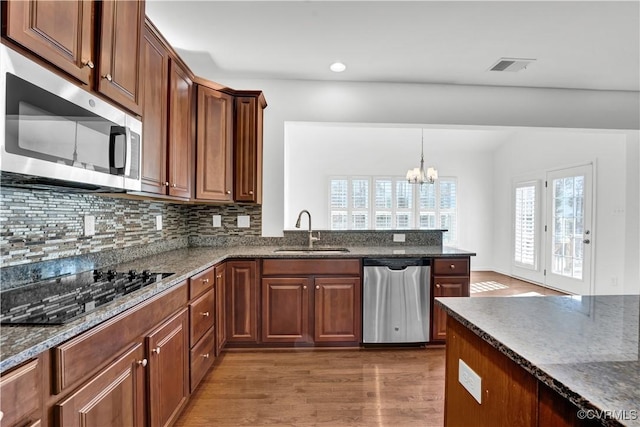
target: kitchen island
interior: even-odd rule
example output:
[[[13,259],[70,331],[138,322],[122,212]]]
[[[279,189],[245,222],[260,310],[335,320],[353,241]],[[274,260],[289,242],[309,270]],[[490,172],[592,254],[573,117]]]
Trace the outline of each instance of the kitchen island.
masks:
[[[640,425],[640,315],[640,295],[620,296],[558,296],[501,298],[497,297],[436,299],[436,303],[448,313],[447,338],[445,412],[445,425],[520,425],[525,426]]]

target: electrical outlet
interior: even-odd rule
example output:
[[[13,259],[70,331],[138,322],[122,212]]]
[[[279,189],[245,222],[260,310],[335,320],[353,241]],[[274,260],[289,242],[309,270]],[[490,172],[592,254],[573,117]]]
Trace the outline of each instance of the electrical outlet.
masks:
[[[475,372],[461,359],[459,359],[459,377],[458,379],[460,383],[475,399],[481,405],[482,387],[482,380],[480,376]]]
[[[406,235],[404,234],[393,234],[393,242],[405,242],[406,240]]]
[[[248,215],[238,215],[237,218],[237,227],[240,228],[249,228],[250,226],[250,216]]]
[[[95,217],[91,215],[85,215],[84,218],[84,236],[91,236],[95,235]]]
[[[159,231],[161,231],[163,227],[163,222],[162,215],[157,215],[155,219],[156,226],[156,230]]]
[[[221,215],[212,215],[212,226],[217,228],[222,226],[221,221]]]

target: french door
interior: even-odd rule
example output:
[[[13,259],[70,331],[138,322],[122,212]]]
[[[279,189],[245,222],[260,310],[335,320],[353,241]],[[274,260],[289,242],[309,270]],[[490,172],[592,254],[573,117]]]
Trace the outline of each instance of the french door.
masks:
[[[592,229],[592,211],[593,201],[592,164],[547,172],[546,205],[546,228],[545,251],[546,285],[574,294],[587,295],[592,294],[591,271],[593,238]]]

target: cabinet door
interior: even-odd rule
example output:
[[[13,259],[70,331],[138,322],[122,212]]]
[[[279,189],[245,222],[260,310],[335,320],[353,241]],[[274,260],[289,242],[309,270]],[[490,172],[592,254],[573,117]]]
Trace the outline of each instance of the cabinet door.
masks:
[[[143,75],[142,81],[143,89],[143,124],[142,171],[141,175],[142,181],[142,191],[160,194],[166,194],[168,185],[167,172],[167,105],[169,62],[169,55],[164,46],[148,27],[145,27],[142,51]]]
[[[230,95],[199,85],[198,90],[196,164],[196,198],[200,199],[229,202],[233,201],[232,187],[233,183],[232,147],[233,125],[233,99]]]
[[[361,342],[361,279],[356,277],[333,277],[331,278],[318,278],[314,279],[315,305],[315,331],[314,338],[315,342]]]
[[[309,278],[262,278],[262,338],[263,342],[308,343],[313,342],[309,329],[309,288],[311,282]]]
[[[171,425],[175,420],[187,400],[189,392],[189,370],[188,317],[187,308],[182,311],[157,328],[156,330],[146,337],[146,343],[149,362],[149,386],[150,426],[155,427]]]
[[[145,7],[145,1],[127,1],[105,0],[100,2],[101,8],[100,46],[99,50],[100,54],[96,79],[96,90],[119,104],[137,114],[141,114],[141,92],[140,88],[141,52],[144,25]]]
[[[234,191],[234,197],[236,201],[258,203],[262,203],[262,158],[263,110],[266,106],[263,94],[259,92],[252,96],[236,96],[236,117],[234,151],[234,176],[235,180]]]
[[[170,61],[169,112],[169,138],[168,142],[169,150],[169,195],[184,198],[190,198],[192,191],[192,134],[191,130],[192,122],[192,82],[185,71],[174,61]]]
[[[227,305],[226,309],[228,322],[227,327],[227,339],[228,343],[258,343],[258,311],[257,300],[258,296],[257,261],[228,261],[227,266]]]
[[[12,0],[7,2],[6,13],[6,36],[48,61],[82,82],[86,84],[90,83],[91,71],[96,61],[92,56],[93,35],[92,12],[93,0],[67,0],[53,1],[33,0],[29,1],[19,0]]]
[[[469,296],[469,277],[464,277],[434,276],[433,297],[450,297]],[[440,308],[436,303],[433,307],[432,326],[431,341],[446,339],[446,320],[447,316],[445,311]]]
[[[147,361],[144,357],[144,350],[142,344],[138,343],[127,351],[115,361],[102,370],[99,374],[54,407],[58,426],[73,427],[77,426],[90,427],[111,427],[132,426],[141,427],[145,425],[146,412],[145,399],[145,381]]]
[[[31,425],[41,417],[41,390],[42,376],[40,359],[36,359],[3,375],[0,379],[0,405],[2,426],[25,425]]]
[[[226,264],[222,264],[215,267],[215,293],[216,303],[215,341],[216,343],[215,348],[216,350],[214,355],[219,356],[227,341],[226,329],[227,325],[226,318],[226,268]]]

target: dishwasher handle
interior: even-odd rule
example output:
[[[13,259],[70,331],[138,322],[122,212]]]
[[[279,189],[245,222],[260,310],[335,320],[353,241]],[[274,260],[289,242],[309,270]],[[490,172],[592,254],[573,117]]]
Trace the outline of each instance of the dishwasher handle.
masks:
[[[397,258],[363,258],[363,267],[386,267],[391,270],[403,270],[410,266],[431,266],[431,258],[403,258],[399,257]]]

